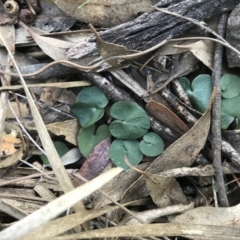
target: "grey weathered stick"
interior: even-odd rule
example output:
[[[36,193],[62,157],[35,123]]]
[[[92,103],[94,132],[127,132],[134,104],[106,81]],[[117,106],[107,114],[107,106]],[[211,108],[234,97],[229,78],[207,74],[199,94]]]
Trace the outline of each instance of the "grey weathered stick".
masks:
[[[228,207],[229,205],[227,197],[226,192],[223,174],[222,168],[221,147],[221,90],[221,81],[222,63],[222,59],[223,49],[222,45],[216,44],[214,58],[214,64],[212,77],[214,86],[217,91],[213,104],[212,115],[212,124],[211,128],[212,132],[212,143],[213,159],[213,163],[215,174],[216,182],[218,189],[218,195],[220,206],[224,207]],[[219,20],[218,31],[219,35],[224,37],[228,14],[223,14]]]

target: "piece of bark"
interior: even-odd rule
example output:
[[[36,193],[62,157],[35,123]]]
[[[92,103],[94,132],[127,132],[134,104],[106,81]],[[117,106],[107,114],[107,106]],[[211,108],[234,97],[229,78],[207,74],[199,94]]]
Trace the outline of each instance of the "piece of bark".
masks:
[[[133,50],[145,50],[157,44],[166,39],[180,36],[189,29],[194,26],[192,23],[174,16],[155,11],[150,13],[145,13],[134,20],[109,29],[100,33],[101,38],[105,41],[125,46],[127,48]],[[177,12],[182,15],[193,18],[200,21],[203,21],[217,15],[230,11],[236,7],[239,2],[238,0],[217,0],[213,1],[203,0],[196,1],[188,0],[169,6],[167,11]],[[75,58],[74,51],[76,55],[80,48],[74,47],[69,49],[68,53],[69,57]],[[97,47],[89,54],[94,55],[97,53]],[[92,42],[92,38],[88,40]]]
[[[239,50],[240,48],[240,43],[239,28],[240,20],[239,16],[240,12],[240,4],[238,4],[236,8],[233,10],[228,19],[227,30],[227,34],[226,38],[227,40],[231,45]],[[240,61],[239,56],[235,53],[229,50],[227,50],[226,53],[227,54],[228,66],[231,68],[240,66]]]

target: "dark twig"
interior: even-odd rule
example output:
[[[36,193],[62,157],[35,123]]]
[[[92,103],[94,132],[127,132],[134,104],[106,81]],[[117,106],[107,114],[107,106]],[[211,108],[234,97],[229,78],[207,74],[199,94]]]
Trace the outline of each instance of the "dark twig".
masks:
[[[224,207],[228,207],[229,205],[225,189],[224,176],[223,176],[221,156],[221,88],[220,83],[221,85],[220,78],[221,80],[222,62],[223,46],[219,44],[216,44],[214,58],[214,65],[212,77],[214,86],[217,90],[215,98],[213,103],[212,114],[212,123],[211,127],[212,133],[212,141],[213,161],[213,165],[215,173],[216,182],[218,189],[218,194],[220,206]],[[224,37],[228,14],[223,14],[219,20],[218,31],[219,35]]]
[[[192,115],[186,108],[179,103],[176,96],[169,91],[169,89],[165,88],[161,90],[160,93],[163,98],[170,106],[176,110],[178,115],[184,119],[192,126],[196,123],[197,119],[197,118]]]

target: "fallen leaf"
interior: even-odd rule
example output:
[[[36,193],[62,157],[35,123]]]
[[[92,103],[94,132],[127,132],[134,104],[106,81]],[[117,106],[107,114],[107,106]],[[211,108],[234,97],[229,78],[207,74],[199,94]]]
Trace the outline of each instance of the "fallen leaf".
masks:
[[[69,48],[76,47],[76,43],[65,41],[54,38],[42,36],[34,32],[30,29],[30,28],[26,27],[25,28],[32,37],[37,44],[43,51],[46,54],[50,57],[55,60],[68,60],[67,52]],[[71,62],[79,64],[87,65],[90,61],[94,59],[94,57],[92,57],[92,59],[87,56],[87,58],[75,59],[71,60]],[[95,47],[95,43],[90,43],[91,47],[92,50],[93,46]],[[87,45],[88,43],[86,42],[82,42],[83,46]],[[85,53],[86,55],[86,49],[84,49]]]
[[[213,62],[214,46],[215,46],[213,41],[205,40],[201,40],[194,43],[186,45],[175,45],[176,48],[182,48],[187,49],[193,53],[195,57],[199,59],[201,61],[208,67],[211,69],[213,69]]]
[[[98,143],[91,153],[82,166],[79,172],[80,175],[88,180],[90,180],[98,176],[104,169],[108,163],[109,161],[108,153],[110,146],[110,140],[108,139],[104,139],[106,140],[102,140],[99,144]]]
[[[62,93],[63,89],[55,87],[43,87],[41,93],[40,97],[40,101],[43,102],[46,107],[51,107],[55,101],[59,98]],[[46,81],[48,83],[53,83],[58,81],[57,78],[54,77]]]
[[[40,14],[36,15],[33,23],[31,24],[36,28],[46,32],[61,32],[66,31],[74,25],[76,21],[76,19],[68,16],[57,7],[52,1],[46,0],[41,0],[41,8],[42,10]]]
[[[174,214],[181,213],[194,207],[194,205],[195,204],[191,203],[187,205],[179,205],[171,206],[164,208],[159,208],[148,210],[138,212],[134,212],[135,216],[136,216],[141,219],[144,223],[150,223],[160,218],[161,217]],[[141,224],[139,221],[131,216],[129,216],[125,219],[122,220],[119,225],[137,225]]]
[[[10,134],[4,133],[3,132],[2,146],[1,144],[2,153],[1,155],[5,154],[8,155],[15,153],[18,150],[15,147],[15,146],[20,144],[21,142],[21,140],[16,136],[17,134],[13,129]]]
[[[117,176],[110,182],[105,185],[104,186],[104,187],[100,189],[105,192],[109,196],[116,201],[118,201],[122,197],[124,193],[132,183],[138,179],[140,175],[136,170],[131,169],[126,172],[122,172]],[[93,204],[95,209],[100,208],[110,203],[111,203],[111,201],[103,196],[99,191],[96,191],[93,195]],[[149,163],[144,163],[137,166],[136,167],[136,168],[144,171],[149,165]]]
[[[125,55],[136,53],[137,53],[137,51],[129,50],[125,47],[120,45],[115,44],[106,42],[101,39],[99,35],[93,27],[92,25],[91,27],[92,31],[94,32],[97,39],[97,44],[100,51],[100,55],[101,55],[103,59],[105,59],[112,56]],[[129,64],[131,61],[119,58],[120,59],[115,59],[109,60],[103,64],[99,70],[99,71],[103,71],[105,68],[108,69],[117,68],[121,68]],[[130,59],[133,60],[134,58]]]
[[[224,226],[239,227],[240,225],[240,204],[237,205],[232,207],[222,208],[224,207],[200,207],[193,209],[191,209],[175,217],[171,220],[171,222],[176,223],[195,224],[200,224],[204,223],[206,225],[219,225]]]
[[[78,145],[77,140],[77,138],[80,126],[79,125],[78,121],[75,119],[71,120],[69,120],[61,122],[58,122],[46,125],[47,129],[53,133],[58,136],[65,136],[65,140],[77,146]]]
[[[211,106],[215,92],[215,90],[209,102],[209,106],[207,110],[191,129],[180,138],[171,145],[157,158],[153,162],[146,171],[149,173],[156,174],[166,170],[182,167],[186,167],[191,166],[200,151],[204,146],[207,138],[210,126],[210,122]],[[143,197],[148,195],[143,177],[141,177],[136,181],[134,182],[126,192],[123,198],[122,202],[129,202]]]
[[[188,201],[185,195],[182,190],[180,185],[175,179],[154,174],[147,174],[149,173],[143,175],[146,181],[146,185],[149,193],[153,201],[159,208],[163,208],[168,206],[180,204],[188,204]]]
[[[110,0],[112,1],[106,0],[89,0],[91,1],[83,0],[72,0],[68,1],[60,0],[53,0],[54,3],[68,15],[76,18],[81,21],[90,22],[94,25],[105,27],[109,27],[123,23],[132,20],[136,17],[138,13],[142,12],[151,11],[152,9],[152,5],[150,0]]]
[[[18,117],[20,117],[19,108],[21,111],[21,117],[25,118],[28,117],[29,117],[30,113],[29,109],[26,103],[18,102],[19,103],[15,102],[10,102],[11,105],[14,111]],[[15,116],[8,105],[7,107],[6,118],[16,119],[15,118]]]
[[[154,101],[149,101],[146,106],[146,110],[151,113],[154,117],[163,123],[167,126],[172,130],[176,132],[181,136],[189,130],[188,126],[173,112],[168,108],[162,104]]]

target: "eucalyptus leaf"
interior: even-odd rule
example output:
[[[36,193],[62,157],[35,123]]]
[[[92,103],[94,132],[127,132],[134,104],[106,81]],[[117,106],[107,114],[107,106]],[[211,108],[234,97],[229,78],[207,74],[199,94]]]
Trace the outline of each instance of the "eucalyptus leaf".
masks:
[[[104,107],[108,104],[108,100],[105,94],[98,87],[94,86],[92,87],[84,88],[78,95],[76,101],[76,103],[71,106],[71,111],[77,118],[80,123],[80,125],[84,128],[88,127],[92,125],[102,117],[104,113]]]
[[[206,74],[201,74],[196,77],[192,82],[190,88],[190,84],[189,81],[185,78],[180,78],[179,81],[182,86],[188,95],[191,102],[194,108],[202,113],[206,111],[208,104],[212,91],[212,83],[211,76]]]
[[[127,157],[127,158],[131,164],[131,165],[135,166],[139,163],[140,163],[143,157],[143,155],[139,149],[139,142],[135,140],[123,140],[117,139],[113,141],[110,147],[109,154],[109,156],[112,161],[115,165],[124,169],[124,170],[128,170],[130,168],[129,167],[125,162],[125,157]]]
[[[149,118],[146,113],[138,104],[131,102],[124,101],[121,101],[114,103],[110,110],[110,114],[113,118],[117,119],[110,124],[109,129],[111,134],[115,137],[121,139],[131,140],[136,139],[142,136],[147,132],[150,127],[150,122]]]
[[[163,152],[164,148],[164,144],[163,140],[159,135],[154,132],[149,132],[143,136],[143,140],[140,143],[140,151],[145,155],[150,157],[154,157],[159,155]]]
[[[80,150],[83,155],[83,156],[87,158],[97,144],[101,142],[103,140],[111,136],[110,135],[110,134],[108,126],[106,125],[105,124],[100,126],[95,133],[95,124],[94,124],[90,126],[89,127],[80,129],[78,136],[78,145]]]
[[[53,143],[59,155],[59,157],[61,157],[66,154],[69,150],[69,149],[63,142],[55,141]],[[46,155],[43,154],[40,156],[45,166],[46,164],[46,166],[50,165],[49,161]]]
[[[224,74],[221,79],[221,83],[222,97],[225,98],[232,98],[237,97],[240,93],[240,78],[238,76],[230,74]]]

